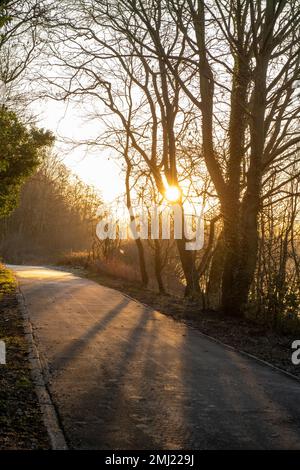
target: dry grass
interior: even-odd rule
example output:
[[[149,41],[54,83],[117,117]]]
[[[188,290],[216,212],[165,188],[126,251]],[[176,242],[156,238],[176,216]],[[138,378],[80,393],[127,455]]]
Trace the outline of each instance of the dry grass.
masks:
[[[16,281],[14,276],[12,272],[8,269],[1,263],[0,264],[0,300],[6,295],[12,294],[15,290],[16,286]]]
[[[78,251],[74,252],[72,251],[68,253],[65,253],[59,257],[56,263],[57,265],[74,267],[76,268],[83,267],[87,267],[90,262],[89,252],[85,251]]]
[[[137,269],[131,265],[126,263],[120,259],[114,258],[107,260],[92,260],[87,251],[83,251],[81,252],[73,252],[67,253],[60,257],[56,264],[62,266],[69,266],[74,268],[78,268],[82,267],[98,273],[105,273],[106,275],[114,277],[131,282],[139,282],[139,274]]]

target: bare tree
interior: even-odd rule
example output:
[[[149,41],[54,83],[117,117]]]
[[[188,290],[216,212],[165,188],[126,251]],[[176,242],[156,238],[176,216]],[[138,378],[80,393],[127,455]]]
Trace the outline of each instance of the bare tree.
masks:
[[[95,15],[94,7],[100,6],[92,3],[90,11],[88,2],[82,6],[85,14],[81,24],[73,21],[72,14],[68,10],[66,22],[68,29],[63,34],[63,48],[52,43],[52,51],[60,61],[60,64],[70,71],[69,81],[54,80],[59,89],[60,93],[56,93],[56,98],[66,99],[71,96],[80,95],[96,97],[118,118],[129,139],[130,147],[139,154],[153,176],[158,190],[164,197],[166,188],[162,175],[164,175],[168,186],[179,187],[178,173],[176,153],[176,146],[183,127],[187,130],[187,122],[179,123],[188,113],[188,109],[183,109],[179,104],[179,87],[167,70],[163,60],[150,64],[145,58],[143,50],[138,51],[134,43],[127,44],[128,51],[124,52],[124,44],[115,37],[108,42],[90,26],[91,21],[96,25],[96,30],[100,26]],[[196,265],[196,257],[194,253],[185,249],[186,240],[184,236],[176,241],[186,281],[186,296],[192,296],[199,293],[199,277]],[[107,53],[111,59],[107,66],[105,73],[98,74],[97,70],[100,63],[104,62]],[[98,48],[85,48],[82,42],[83,38],[91,38]],[[76,60],[73,52],[66,53],[66,49],[70,46],[70,35],[75,34],[77,39],[73,43]],[[133,106],[134,119],[128,119],[128,108]],[[128,104],[128,97],[135,94],[135,104]],[[177,201],[183,208],[183,202],[180,194]]]
[[[173,1],[158,2],[153,0],[145,5],[143,1],[100,2],[103,14],[110,18],[113,29],[127,37],[129,43],[143,48],[143,57],[154,57],[165,66],[161,70],[161,77],[165,76],[167,69],[174,77],[176,85],[180,87],[201,113],[201,127],[202,149],[208,171],[218,194],[224,221],[225,259],[222,280],[222,305],[225,312],[240,315],[247,300],[256,265],[258,244],[258,217],[263,189],[263,176],[273,166],[293,159],[300,137],[297,126],[299,115],[299,101],[291,101],[295,82],[299,77],[299,2],[266,0],[265,4],[249,0],[233,2]],[[222,146],[225,152],[219,152]]]
[[[227,313],[241,315],[247,301],[256,268],[259,239],[259,216],[268,179],[275,172],[279,173],[277,190],[288,180],[287,169],[298,160],[297,148],[300,138],[298,123],[299,117],[299,100],[295,99],[295,83],[299,76],[299,2],[286,0],[259,2],[251,0],[218,0],[214,2],[193,0],[151,0],[146,3],[141,0],[89,0],[71,3],[65,0],[64,8],[49,26],[52,52],[59,60],[58,65],[68,71],[68,79],[54,81],[63,100],[75,94],[99,99],[117,117],[128,135],[131,147],[139,154],[151,173],[161,194],[165,191],[162,173],[169,184],[179,187],[178,171],[181,154],[178,150],[180,129],[183,120],[187,134],[192,122],[198,132],[199,150],[214,187],[223,219],[224,261],[221,266],[222,308]],[[177,243],[187,284],[187,294],[199,293],[199,275],[195,254],[186,252],[183,239]],[[135,88],[135,118],[129,124],[126,118],[123,91],[129,79]],[[299,170],[292,173],[292,179],[299,177]]]
[[[28,85],[23,81],[29,68],[34,65],[34,61],[39,55],[41,51],[41,36],[43,32],[44,21],[50,7],[49,3],[43,0],[2,0],[0,7],[0,82],[5,89],[4,95],[5,103],[8,106],[18,110],[23,113],[30,97],[28,93],[24,93],[24,89]]]

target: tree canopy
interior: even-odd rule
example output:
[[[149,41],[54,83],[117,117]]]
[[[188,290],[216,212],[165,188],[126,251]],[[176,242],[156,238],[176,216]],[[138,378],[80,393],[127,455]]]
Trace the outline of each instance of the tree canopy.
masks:
[[[41,159],[44,148],[51,145],[54,141],[53,135],[48,131],[32,127],[28,129],[18,118],[14,112],[10,111],[3,107],[0,112],[0,217],[8,214],[16,205],[20,188],[26,177],[30,175],[37,166]]]

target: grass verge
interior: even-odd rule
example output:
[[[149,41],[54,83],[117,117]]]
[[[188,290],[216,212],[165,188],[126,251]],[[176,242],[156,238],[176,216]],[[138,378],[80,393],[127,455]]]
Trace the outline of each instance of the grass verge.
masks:
[[[47,433],[43,421],[31,376],[28,358],[28,346],[24,335],[23,322],[16,298],[16,281],[11,271],[7,269],[4,265],[0,264],[0,340],[5,341],[6,351],[6,364],[0,364],[0,450],[23,449],[50,449]]]

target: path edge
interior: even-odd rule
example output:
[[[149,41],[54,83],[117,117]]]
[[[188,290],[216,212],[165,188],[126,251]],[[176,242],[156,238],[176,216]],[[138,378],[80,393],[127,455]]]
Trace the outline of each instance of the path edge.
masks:
[[[107,286],[88,277],[88,273],[83,270],[80,274],[68,266],[57,266],[49,265],[48,267],[51,269],[56,269],[61,271],[68,272],[76,276],[81,278],[86,279],[99,285],[107,289],[113,290],[118,292],[129,299],[143,306],[143,307],[155,312],[174,321],[185,325],[191,328],[195,331],[197,331],[199,335],[205,338],[210,341],[220,345],[226,349],[230,350],[258,363],[263,366],[271,368],[278,373],[282,374],[300,383],[300,378],[292,373],[274,364],[251,353],[225,343],[221,340],[206,333],[200,330],[197,326],[192,324],[188,319],[180,318],[176,318],[171,314],[163,312],[152,307],[124,292],[114,288]]]
[[[68,450],[68,447],[62,427],[61,427],[58,415],[45,381],[43,369],[33,331],[33,329],[26,303],[19,285],[18,283],[16,294],[19,310],[20,310],[23,322],[24,335],[27,342],[29,354],[29,362],[31,373],[31,375],[41,411],[44,424],[48,434],[51,447],[52,450]]]
[[[216,343],[229,350],[239,354],[262,365],[266,366],[300,383],[300,378],[292,373],[253,354],[238,348],[230,345],[217,338],[207,334],[200,330],[199,328],[183,318],[178,319],[174,317],[170,314],[161,312],[138,300],[125,293],[118,291],[126,297],[155,312],[168,318],[171,318],[173,321],[184,324],[189,327],[196,331],[201,336],[212,342]],[[110,290],[112,288],[106,287]]]

